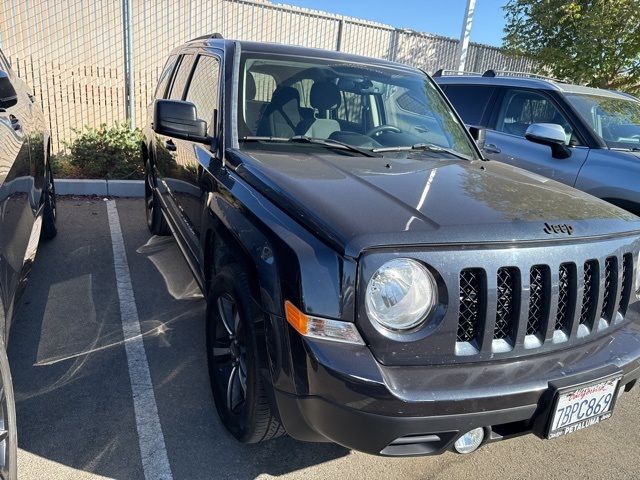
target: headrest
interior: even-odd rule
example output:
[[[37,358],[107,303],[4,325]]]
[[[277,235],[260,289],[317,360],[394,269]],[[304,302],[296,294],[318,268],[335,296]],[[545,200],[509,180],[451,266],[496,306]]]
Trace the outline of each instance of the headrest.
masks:
[[[327,81],[318,81],[313,84],[310,93],[310,103],[312,107],[320,111],[332,110],[338,108],[341,103],[341,96],[339,90],[335,84]]]
[[[287,86],[283,86],[276,89],[273,94],[270,104],[276,106],[282,106],[295,99],[299,106],[300,100],[300,96],[298,90],[292,87]]]
[[[251,72],[247,72],[246,79],[245,92],[246,96],[246,100],[253,100],[255,99],[256,91],[256,85],[255,80]]]

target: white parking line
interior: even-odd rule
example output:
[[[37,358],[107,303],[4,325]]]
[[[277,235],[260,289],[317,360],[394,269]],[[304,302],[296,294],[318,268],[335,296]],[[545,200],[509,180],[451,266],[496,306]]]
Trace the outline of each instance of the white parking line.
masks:
[[[135,301],[121,228],[115,200],[107,200],[108,219],[111,235],[115,270],[125,348],[132,391],[135,417],[144,474],[146,480],[173,480],[160,422],[152,383]]]

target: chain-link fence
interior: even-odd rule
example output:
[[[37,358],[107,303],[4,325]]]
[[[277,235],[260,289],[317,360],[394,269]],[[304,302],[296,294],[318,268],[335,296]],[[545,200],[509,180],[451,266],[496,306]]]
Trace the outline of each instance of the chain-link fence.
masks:
[[[294,44],[390,59],[420,67],[431,73],[440,68],[453,69],[457,66],[456,52],[458,40],[394,28],[388,25],[258,0],[30,0],[2,0],[0,24],[0,46],[18,73],[34,90],[50,122],[54,151],[64,149],[63,141],[74,138],[73,129],[123,121],[129,117],[133,124],[143,121],[144,110],[152,95],[160,69],[170,50],[192,38],[217,31],[227,38]],[[480,72],[490,68],[505,70],[530,71],[533,65],[527,59],[507,57],[497,48],[471,43],[467,58],[467,70]]]

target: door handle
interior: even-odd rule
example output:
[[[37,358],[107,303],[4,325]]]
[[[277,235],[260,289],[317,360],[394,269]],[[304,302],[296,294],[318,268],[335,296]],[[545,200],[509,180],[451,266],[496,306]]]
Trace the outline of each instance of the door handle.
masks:
[[[498,154],[501,153],[501,149],[495,144],[491,143],[492,144],[485,144],[484,149],[485,152],[488,153]]]
[[[165,141],[165,146],[166,150],[171,151],[176,151],[176,146],[174,142],[170,139]]]

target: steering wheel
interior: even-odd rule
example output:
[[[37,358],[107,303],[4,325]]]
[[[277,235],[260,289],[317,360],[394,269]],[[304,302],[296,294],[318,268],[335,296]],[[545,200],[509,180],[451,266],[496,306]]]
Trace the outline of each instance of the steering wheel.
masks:
[[[384,124],[373,128],[369,130],[366,134],[368,136],[372,137],[376,137],[380,135],[382,133],[386,131],[390,131],[396,133],[401,133],[400,129],[392,125],[390,125]]]

